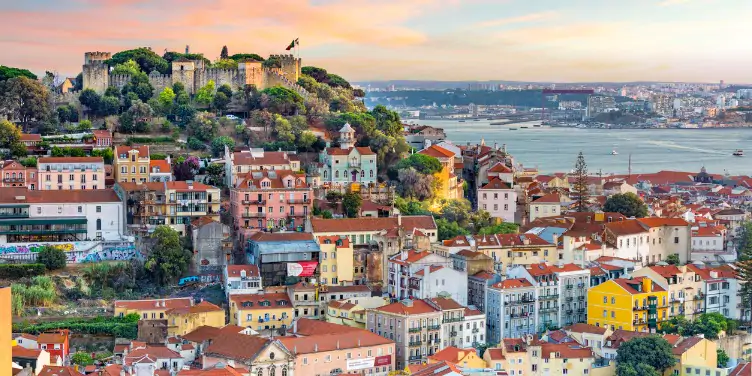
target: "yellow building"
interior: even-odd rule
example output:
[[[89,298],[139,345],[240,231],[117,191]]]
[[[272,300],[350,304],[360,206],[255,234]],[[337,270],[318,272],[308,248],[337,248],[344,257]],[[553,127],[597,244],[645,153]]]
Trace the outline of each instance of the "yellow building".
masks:
[[[317,239],[321,250],[319,260],[320,264],[319,267],[321,284],[332,286],[352,284],[354,272],[353,265],[353,248],[349,238],[342,236],[319,236]]]
[[[190,332],[201,326],[209,326],[219,328],[225,326],[226,316],[224,309],[207,301],[203,301],[195,306],[171,309],[166,312],[168,323],[168,336],[181,336]]]
[[[594,354],[590,348],[582,347],[578,344],[565,343],[559,344],[538,342],[529,345],[527,350],[530,357],[530,363],[531,374],[536,375],[587,375],[590,371],[595,360]]]
[[[123,300],[115,301],[114,306],[114,315],[121,317],[134,313],[139,315],[140,319],[166,319],[166,312],[173,309],[193,307],[193,302],[192,298],[184,297],[186,298],[144,299],[146,300]]]
[[[259,294],[239,294],[230,296],[230,323],[240,326],[249,327],[260,332],[265,329],[287,328],[291,326],[294,319],[293,306],[287,294],[285,293],[263,293]]]
[[[668,298],[667,291],[647,277],[639,277],[630,279],[614,279],[593,287],[588,292],[588,324],[604,327],[608,327],[612,330],[621,329],[631,331],[655,331],[661,323],[669,318],[668,311]]]
[[[149,146],[126,146],[122,145],[115,148],[113,164],[114,177],[116,182],[126,182],[143,183],[149,181],[149,177],[150,155]]]
[[[556,245],[545,240],[534,234],[498,234],[494,235],[474,235],[476,250],[494,259],[494,269],[499,273],[505,273],[508,265],[530,265],[543,263],[552,264],[556,264],[559,260],[558,251]]]
[[[666,375],[679,375],[683,376],[704,375],[708,374],[713,375],[725,375],[727,371],[717,368],[717,343],[700,337],[688,337],[681,339],[678,343],[673,346],[672,351],[677,361],[676,365],[665,372]]]
[[[486,362],[478,356],[474,348],[466,349],[461,349],[453,346],[449,346],[428,357],[428,364],[439,363],[445,361],[456,365],[463,368],[478,369],[486,368]]]
[[[439,183],[439,187],[436,193],[436,198],[447,199],[461,199],[465,195],[460,181],[455,173],[455,153],[436,145],[432,145],[418,153],[433,157],[438,159],[442,166],[442,170],[433,175]]]
[[[348,299],[328,302],[326,316],[326,322],[365,329],[366,325],[366,309],[375,309],[390,304],[389,298],[379,297],[359,297]]]
[[[0,364],[5,364],[7,368],[12,362],[12,349],[15,341],[11,340],[12,336],[12,326],[11,303],[11,287],[0,288],[0,333],[3,337],[2,341],[0,341]]]

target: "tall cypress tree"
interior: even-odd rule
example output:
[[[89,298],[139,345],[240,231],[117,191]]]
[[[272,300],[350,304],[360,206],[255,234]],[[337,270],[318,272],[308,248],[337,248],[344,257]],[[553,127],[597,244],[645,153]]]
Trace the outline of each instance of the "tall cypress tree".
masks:
[[[221,51],[220,58],[221,59],[227,59],[229,58],[228,49],[226,45],[224,46],[223,47]]]
[[[574,192],[577,196],[576,209],[579,212],[584,212],[588,211],[587,201],[588,199],[587,166],[582,150],[578,156],[576,161],[574,174],[575,174]]]

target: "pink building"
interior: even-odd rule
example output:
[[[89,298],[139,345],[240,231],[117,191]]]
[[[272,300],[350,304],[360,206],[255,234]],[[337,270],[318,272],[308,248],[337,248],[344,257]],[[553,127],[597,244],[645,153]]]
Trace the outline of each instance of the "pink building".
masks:
[[[0,182],[0,186],[5,187],[26,187],[32,190],[36,189],[36,175],[37,169],[32,167],[28,168],[17,161],[13,160],[3,161],[2,167],[0,167],[0,174],[2,175],[2,179]]]
[[[293,336],[278,337],[279,342],[295,356],[294,369],[293,375],[314,375],[351,374],[385,376],[395,370],[395,342],[364,329],[357,328],[327,323],[315,320],[301,319],[295,325],[299,329],[293,329]]]
[[[46,157],[38,159],[38,180],[37,189],[42,190],[88,190],[105,189],[105,175],[104,162],[102,157]]]
[[[294,228],[303,225],[312,207],[312,189],[307,185],[305,173],[300,173],[289,170],[262,170],[260,171],[251,171],[239,177],[237,184],[230,192],[231,210],[237,226],[241,228],[254,229]]]
[[[95,148],[107,148],[112,146],[112,133],[108,130],[93,130]]]

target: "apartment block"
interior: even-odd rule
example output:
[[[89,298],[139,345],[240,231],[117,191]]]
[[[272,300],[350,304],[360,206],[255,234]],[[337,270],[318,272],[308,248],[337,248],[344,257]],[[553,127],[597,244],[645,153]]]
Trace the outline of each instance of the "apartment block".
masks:
[[[149,181],[150,155],[149,146],[126,146],[124,145],[115,147],[113,164],[114,176],[116,182],[144,183]]]
[[[105,175],[104,162],[102,157],[45,157],[38,159],[37,165],[38,169],[38,178],[37,189],[42,190],[90,190],[105,189]]]
[[[260,171],[251,171],[243,175],[238,175],[237,182],[230,192],[231,211],[237,226],[246,229],[260,230],[287,229],[293,230],[302,229],[308,216],[312,210],[313,190],[306,184],[306,174],[289,170],[262,170]]]

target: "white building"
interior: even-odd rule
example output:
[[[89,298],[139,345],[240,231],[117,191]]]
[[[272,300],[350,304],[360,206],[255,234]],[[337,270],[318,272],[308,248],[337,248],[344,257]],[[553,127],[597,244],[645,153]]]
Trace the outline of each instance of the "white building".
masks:
[[[256,294],[263,291],[262,279],[261,278],[258,266],[254,265],[226,265],[223,272],[224,276],[225,290],[227,297],[234,294]]]
[[[112,189],[52,191],[33,191],[18,187],[0,188],[0,243],[5,244],[37,242],[63,242],[93,240],[124,240],[124,212],[123,203]]]
[[[441,294],[446,295],[463,305],[467,305],[467,275],[452,268],[450,259],[428,251],[408,250],[390,258],[388,268],[389,272],[388,291],[391,296],[397,299],[427,299],[435,297]]]
[[[505,222],[514,223],[517,206],[517,193],[511,184],[503,181],[496,177],[491,177],[489,182],[478,189],[477,198],[478,196],[478,208],[489,212],[492,218],[498,218]]]
[[[552,217],[561,215],[561,207],[563,203],[567,203],[571,200],[557,193],[552,193],[543,196],[531,202],[529,212],[529,221],[531,222],[538,218]]]
[[[487,321],[487,343],[500,343],[503,338],[521,338],[528,334],[534,334],[538,333],[535,323],[536,319],[538,302],[535,301],[536,288],[531,282],[524,278],[507,279],[492,285],[487,289],[487,305],[486,309]]]
[[[708,274],[709,278],[704,279],[705,285],[705,313],[711,313],[716,312],[721,314],[726,317],[737,320],[742,319],[742,307],[740,307],[741,300],[739,295],[740,286],[739,281],[736,277],[736,270],[732,267],[728,266],[723,268],[717,268],[708,270]]]
[[[605,224],[604,241],[616,248],[616,257],[632,260],[637,260],[643,265],[664,261],[670,254],[677,254],[681,262],[685,263],[689,260],[691,235],[691,228],[689,223],[681,218],[662,218],[653,217],[633,220],[627,220],[609,223]]]

